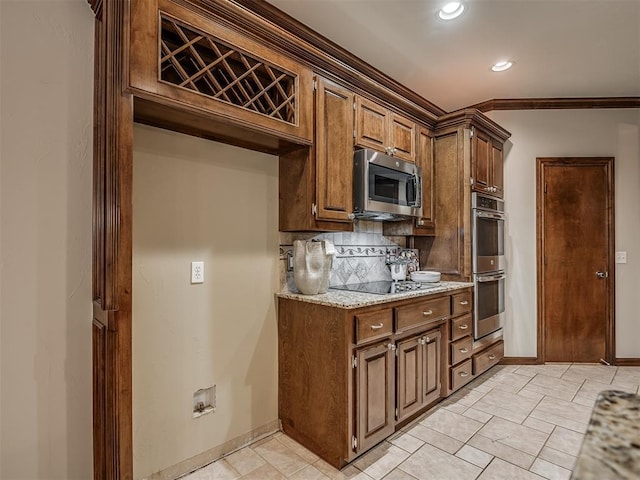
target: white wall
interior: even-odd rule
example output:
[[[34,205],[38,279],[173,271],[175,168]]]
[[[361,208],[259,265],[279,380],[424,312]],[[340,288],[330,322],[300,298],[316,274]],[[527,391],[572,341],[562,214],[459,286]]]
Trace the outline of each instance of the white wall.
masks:
[[[141,478],[170,467],[251,431],[277,421],[277,327],[274,294],[280,289],[278,215],[278,158],[272,156],[136,124],[134,131],[133,332],[133,374],[134,478]],[[194,391],[217,384],[217,412],[192,419],[192,399]],[[190,261],[205,261],[205,284],[190,285]]]
[[[615,207],[616,251],[628,251],[628,263],[616,265],[616,358],[640,357],[640,323],[637,311],[637,300],[640,296],[640,109],[595,110],[580,110],[496,111],[488,115],[513,134],[505,148],[505,200],[508,217],[506,254],[508,262],[507,305],[507,316],[505,328],[505,355],[531,357],[536,356],[536,169],[536,157],[587,156],[615,156]]]
[[[5,479],[87,479],[92,477],[91,290],[92,94],[93,76],[93,15],[86,0],[31,1],[1,0],[0,5],[0,133],[0,220],[1,410],[1,455],[0,478]]]

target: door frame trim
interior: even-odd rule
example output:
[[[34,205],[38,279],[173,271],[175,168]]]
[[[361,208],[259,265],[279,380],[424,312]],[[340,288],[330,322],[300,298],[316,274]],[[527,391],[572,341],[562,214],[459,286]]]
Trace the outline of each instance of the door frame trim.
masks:
[[[544,338],[545,330],[543,313],[544,309],[544,264],[543,260],[544,244],[542,236],[544,183],[543,179],[544,169],[547,165],[588,166],[601,165],[605,167],[608,187],[607,197],[608,253],[608,290],[607,294],[608,308],[605,343],[605,361],[612,365],[615,363],[615,207],[614,157],[536,157],[536,255],[537,279],[537,359],[540,364],[545,362]]]

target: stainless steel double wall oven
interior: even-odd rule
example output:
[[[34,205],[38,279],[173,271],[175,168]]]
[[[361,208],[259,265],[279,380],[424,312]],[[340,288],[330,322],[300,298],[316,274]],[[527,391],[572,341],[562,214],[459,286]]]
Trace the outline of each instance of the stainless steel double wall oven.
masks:
[[[474,293],[475,297],[474,308],[474,339],[478,340],[489,335],[498,333],[503,328],[505,313],[505,284],[506,278],[505,269],[506,265],[504,247],[505,216],[504,211],[504,200],[475,192],[472,195],[472,248]]]

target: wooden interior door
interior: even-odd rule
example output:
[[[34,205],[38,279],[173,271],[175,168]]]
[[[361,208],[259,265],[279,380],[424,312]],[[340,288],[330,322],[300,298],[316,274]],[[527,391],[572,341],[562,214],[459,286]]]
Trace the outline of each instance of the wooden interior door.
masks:
[[[537,217],[538,235],[538,305],[539,309],[538,354],[545,361],[598,362],[602,359],[612,363],[614,355],[614,215],[613,158],[537,158],[538,177]]]

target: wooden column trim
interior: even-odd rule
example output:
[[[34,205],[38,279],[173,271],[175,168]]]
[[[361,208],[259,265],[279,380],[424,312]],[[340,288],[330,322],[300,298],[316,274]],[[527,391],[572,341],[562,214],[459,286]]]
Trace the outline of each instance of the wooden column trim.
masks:
[[[132,337],[131,321],[132,315],[132,217],[133,99],[125,90],[128,83],[127,59],[129,16],[129,2],[125,0],[88,1],[95,13],[94,120],[93,235],[93,294],[94,304],[93,321],[94,479],[133,479],[132,432],[132,375],[131,371]]]

